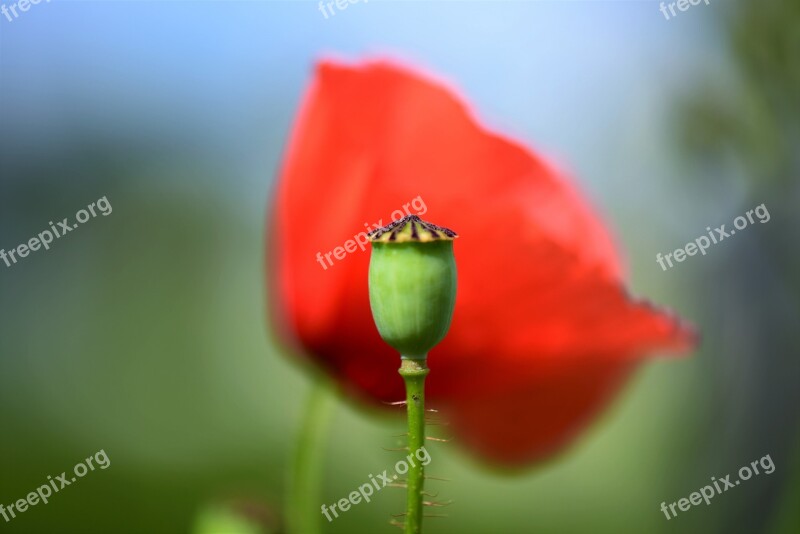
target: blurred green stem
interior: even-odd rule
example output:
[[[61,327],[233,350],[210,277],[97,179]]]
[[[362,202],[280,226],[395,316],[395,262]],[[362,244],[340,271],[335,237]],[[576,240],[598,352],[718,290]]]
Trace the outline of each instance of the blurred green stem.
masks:
[[[425,423],[424,386],[425,378],[429,372],[426,363],[426,358],[417,359],[403,359],[399,371],[405,382],[407,395],[408,437],[408,450],[410,454],[414,454],[425,445]],[[424,468],[420,462],[411,461],[407,477],[407,499],[405,521],[405,534],[419,534],[421,530],[423,511]]]
[[[285,503],[285,511],[289,534],[316,534],[320,533],[321,510],[320,490],[325,444],[334,398],[327,383],[322,380],[316,380],[307,400],[301,428],[298,434],[294,456],[290,464],[287,497]]]

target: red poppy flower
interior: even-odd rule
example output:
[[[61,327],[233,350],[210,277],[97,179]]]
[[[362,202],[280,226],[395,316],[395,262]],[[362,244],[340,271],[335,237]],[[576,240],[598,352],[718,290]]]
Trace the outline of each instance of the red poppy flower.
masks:
[[[369,251],[358,234],[412,212],[457,231],[458,294],[449,336],[429,354],[428,404],[447,412],[457,439],[488,462],[512,465],[538,460],[564,447],[602,409],[646,354],[658,349],[680,351],[692,345],[692,332],[670,316],[626,294],[620,260],[605,229],[570,183],[540,158],[517,142],[483,129],[453,92],[410,71],[382,62],[353,67],[326,61],[318,66],[292,135],[278,185],[270,256],[276,264],[269,281],[274,313],[284,339],[298,342],[303,353],[334,376],[349,393],[378,402],[405,398],[397,354],[380,338],[371,316],[367,283]]]

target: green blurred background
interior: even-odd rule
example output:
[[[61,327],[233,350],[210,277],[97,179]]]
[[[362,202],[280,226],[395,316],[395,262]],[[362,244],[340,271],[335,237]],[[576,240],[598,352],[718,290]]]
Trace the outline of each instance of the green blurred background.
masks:
[[[0,533],[225,533],[228,510],[242,511],[265,532],[282,532],[286,472],[312,376],[271,340],[264,298],[264,219],[287,134],[315,59],[329,54],[354,59],[380,54],[401,58],[454,81],[489,126],[518,137],[567,168],[610,224],[630,264],[632,290],[675,309],[703,331],[703,345],[691,358],[646,363],[615,403],[575,446],[549,463],[508,477],[478,466],[454,444],[432,444],[430,473],[454,480],[435,485],[450,517],[428,520],[428,532],[763,532],[800,533],[800,451],[798,444],[800,321],[800,214],[800,2],[785,0],[703,2],[667,22],[654,2],[383,2],[371,0],[324,19],[314,2],[42,2],[12,21],[0,17],[0,248],[11,249],[104,195],[114,209],[11,267],[0,266],[0,503],[8,505],[102,448],[112,463],[6,523],[0,518]],[[403,422],[338,401],[324,458],[323,503],[333,503],[399,458],[381,447],[395,447]],[[654,259],[764,202],[772,218],[664,273]],[[659,508],[769,453],[776,472],[759,476],[667,522]],[[403,510],[403,491],[386,489],[325,527],[325,533],[394,532],[387,519]]]

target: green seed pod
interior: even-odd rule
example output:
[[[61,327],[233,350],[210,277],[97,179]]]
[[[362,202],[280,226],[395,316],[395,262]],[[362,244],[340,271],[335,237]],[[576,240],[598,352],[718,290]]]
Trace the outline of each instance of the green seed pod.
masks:
[[[453,241],[458,235],[453,231],[425,222],[415,215],[410,215],[368,234],[372,243],[372,249],[369,272],[369,291],[372,314],[381,337],[401,354],[403,359],[424,359],[429,351],[443,339],[449,329],[455,302],[457,277],[453,249]]]

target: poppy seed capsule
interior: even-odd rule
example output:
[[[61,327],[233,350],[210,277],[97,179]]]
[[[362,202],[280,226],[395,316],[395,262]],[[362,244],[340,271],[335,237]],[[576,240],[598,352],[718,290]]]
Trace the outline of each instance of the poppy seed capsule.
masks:
[[[369,273],[369,292],[372,315],[381,337],[391,346],[400,352],[402,359],[424,359],[429,351],[444,338],[450,326],[455,301],[457,276],[453,250],[453,241],[458,235],[453,231],[425,222],[415,215],[409,215],[369,234],[372,245]]]

